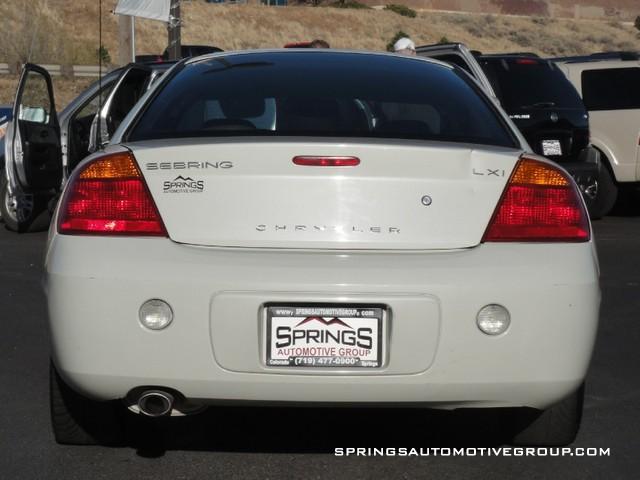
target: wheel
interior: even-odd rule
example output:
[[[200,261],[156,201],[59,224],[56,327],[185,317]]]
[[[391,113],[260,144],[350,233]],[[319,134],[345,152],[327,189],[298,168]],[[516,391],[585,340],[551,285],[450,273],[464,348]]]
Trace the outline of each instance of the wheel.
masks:
[[[116,401],[102,402],[91,400],[77,393],[63,381],[51,361],[50,368],[50,414],[53,431],[56,441],[61,444],[78,445],[118,445],[122,443],[124,438],[124,427],[123,406]]]
[[[533,413],[529,412],[518,412],[515,417],[514,427],[516,432],[512,440],[513,445],[547,446],[561,446],[570,444],[575,440],[581,421],[584,396],[584,383],[578,390],[565,399],[546,410]]]
[[[607,215],[615,205],[618,194],[618,188],[612,177],[610,170],[606,165],[602,164],[597,179],[593,184],[588,186],[583,190],[583,194],[590,218],[594,221]]]
[[[51,217],[43,197],[36,195],[25,195],[21,196],[19,206],[16,198],[9,194],[7,179],[3,172],[0,172],[0,215],[6,226],[10,230],[16,232],[33,232],[47,230]]]

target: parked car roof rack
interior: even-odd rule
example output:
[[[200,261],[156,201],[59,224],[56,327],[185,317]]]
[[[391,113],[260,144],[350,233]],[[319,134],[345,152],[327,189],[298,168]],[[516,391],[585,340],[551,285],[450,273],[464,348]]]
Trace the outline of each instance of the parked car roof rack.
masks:
[[[560,57],[550,57],[549,60],[566,62],[568,63],[572,63],[607,60],[622,60],[627,61],[640,60],[640,52],[632,51],[613,51],[609,52],[600,52],[587,55],[570,56]]]

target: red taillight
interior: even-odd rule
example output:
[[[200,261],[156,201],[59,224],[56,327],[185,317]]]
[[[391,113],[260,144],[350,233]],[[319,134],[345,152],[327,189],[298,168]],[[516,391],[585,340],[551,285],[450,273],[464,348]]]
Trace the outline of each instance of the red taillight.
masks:
[[[350,156],[297,156],[292,159],[294,164],[302,166],[315,166],[334,167],[357,166],[360,162],[359,158]]]
[[[523,156],[520,160],[503,194],[483,239],[484,242],[584,242],[590,240],[590,229],[587,215],[580,194],[569,177],[561,170],[544,162]]]
[[[100,157],[87,165],[75,176],[71,179],[62,202],[59,217],[58,231],[62,234],[75,234],[161,236],[168,236],[155,204],[132,155],[126,151]]]

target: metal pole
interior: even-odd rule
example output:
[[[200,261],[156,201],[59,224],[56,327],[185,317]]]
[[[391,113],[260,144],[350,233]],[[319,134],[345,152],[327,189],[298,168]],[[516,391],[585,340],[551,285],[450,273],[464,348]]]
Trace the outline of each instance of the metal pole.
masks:
[[[133,44],[134,40],[134,28],[133,24],[134,20],[132,16],[126,15],[119,15],[118,22],[119,37],[118,60],[119,65],[125,65],[135,60],[134,46]]]
[[[131,19],[131,61],[135,63],[136,51],[136,46],[135,25],[135,17],[132,16]]]
[[[169,60],[177,60],[181,58],[181,30],[180,7],[180,0],[171,0],[170,19],[168,26],[168,46]]]

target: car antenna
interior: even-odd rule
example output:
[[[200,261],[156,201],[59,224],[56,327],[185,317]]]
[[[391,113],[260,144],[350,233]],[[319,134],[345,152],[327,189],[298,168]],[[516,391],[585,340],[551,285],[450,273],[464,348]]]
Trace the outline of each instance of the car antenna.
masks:
[[[99,143],[101,139],[101,128],[102,94],[102,60],[103,56],[102,33],[102,0],[99,0],[99,47],[98,49],[99,65],[98,75],[99,73],[98,86],[98,106],[96,135],[95,142],[96,150],[98,150]]]

